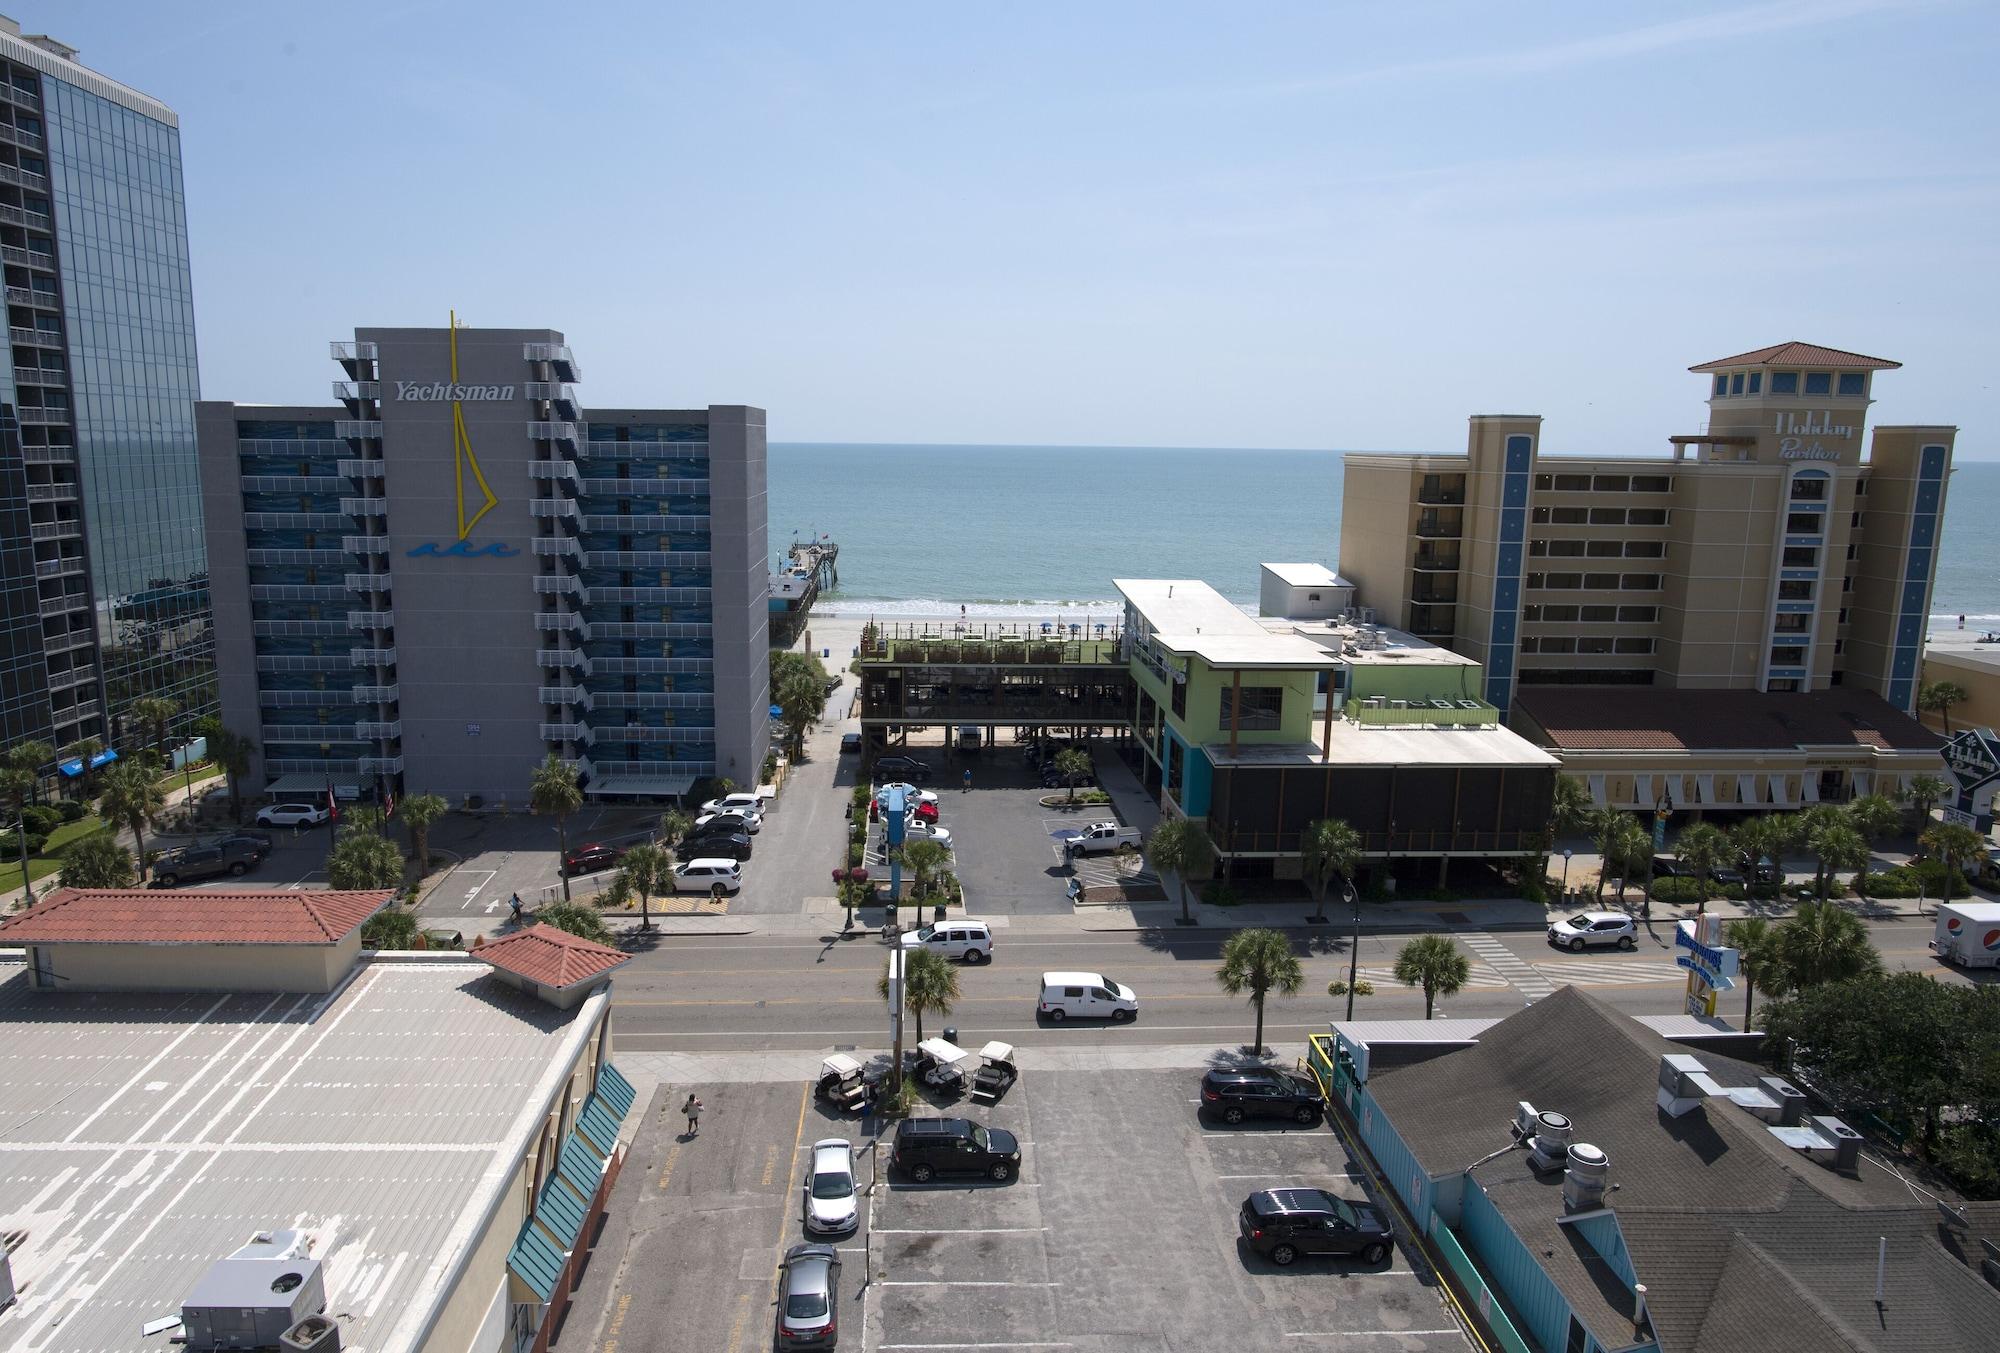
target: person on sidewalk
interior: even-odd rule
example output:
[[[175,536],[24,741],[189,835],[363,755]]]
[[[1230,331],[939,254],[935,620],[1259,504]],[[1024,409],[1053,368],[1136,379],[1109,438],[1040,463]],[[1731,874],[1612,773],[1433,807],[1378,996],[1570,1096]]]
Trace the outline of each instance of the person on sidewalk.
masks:
[[[962,792],[969,792],[972,781],[972,771],[969,767],[963,771],[962,782]]]
[[[698,1136],[700,1115],[703,1107],[702,1103],[695,1093],[690,1092],[682,1109],[687,1121],[685,1135],[690,1138]]]
[[[523,908],[518,892],[514,892],[510,901],[510,913],[511,919],[516,925],[521,922],[523,914]]]

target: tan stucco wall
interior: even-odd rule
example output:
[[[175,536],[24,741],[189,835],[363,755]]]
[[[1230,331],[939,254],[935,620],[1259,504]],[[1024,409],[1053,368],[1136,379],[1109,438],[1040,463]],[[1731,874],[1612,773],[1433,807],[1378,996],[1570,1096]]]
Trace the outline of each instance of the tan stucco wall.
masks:
[[[1951,731],[1980,727],[2000,730],[2000,658],[1990,652],[1976,656],[1947,649],[1930,649],[1924,656],[1921,671],[1921,684],[1948,680],[1964,688],[1970,697],[1966,702],[1954,705],[1949,712]],[[1935,712],[1921,712],[1919,717],[1926,726],[1941,733],[1945,731],[1944,720]]]
[[[278,991],[312,993],[330,992],[352,967],[359,954],[359,930],[335,945],[225,945],[72,944],[39,946],[45,967],[56,975],[55,987],[65,991],[120,990]]]

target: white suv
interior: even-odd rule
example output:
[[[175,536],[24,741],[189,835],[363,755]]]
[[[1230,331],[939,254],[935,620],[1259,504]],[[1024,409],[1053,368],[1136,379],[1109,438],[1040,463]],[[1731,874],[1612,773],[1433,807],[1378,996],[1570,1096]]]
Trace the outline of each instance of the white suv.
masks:
[[[1636,928],[1633,918],[1626,913],[1609,911],[1595,911],[1580,913],[1550,925],[1547,932],[1549,942],[1554,946],[1581,953],[1586,947],[1613,945],[1628,952],[1636,947]]]
[[[707,892],[715,896],[732,895],[740,891],[742,881],[741,864],[737,861],[725,858],[698,858],[675,865],[673,872],[675,892]]]
[[[267,806],[257,813],[256,820],[259,825],[316,825],[325,822],[330,814],[325,806],[311,803],[280,803]]]
[[[985,921],[958,919],[903,932],[900,942],[905,950],[926,949],[949,958],[961,959],[969,965],[990,961],[993,944],[991,929]]]

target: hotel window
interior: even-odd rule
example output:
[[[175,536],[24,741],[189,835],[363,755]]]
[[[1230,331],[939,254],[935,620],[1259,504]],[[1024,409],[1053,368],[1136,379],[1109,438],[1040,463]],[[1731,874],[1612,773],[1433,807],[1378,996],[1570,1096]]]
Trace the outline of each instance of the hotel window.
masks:
[[[1522,609],[1522,618],[1524,622],[1532,623],[1537,622],[1542,618],[1543,607],[1539,605],[1525,605]]]
[[[1548,541],[1538,539],[1530,542],[1528,552],[1531,557],[1542,557],[1548,555]]]
[[[1790,495],[1793,501],[1822,500],[1827,496],[1828,481],[1821,475],[1795,477],[1791,487]]]
[[[1842,373],[1838,380],[1838,394],[1842,396],[1860,397],[1865,393],[1866,377],[1859,373]]]
[[[1583,585],[1583,575],[1575,573],[1553,573],[1546,575],[1546,587],[1553,590],[1579,590]]]
[[[1778,589],[1778,599],[1782,601],[1810,601],[1813,596],[1813,583],[1805,580],[1781,580]]]
[[[1662,475],[1634,475],[1631,482],[1632,492],[1669,492],[1671,488],[1671,477]]]
[[[1856,483],[1855,491],[1856,496],[1862,496],[1867,493],[1869,480],[1865,476],[1858,479]]]
[[[1744,373],[1736,373],[1731,377],[1730,390],[1731,395],[1740,395],[1744,393],[1745,377]]]
[[[1553,486],[1553,476],[1549,474],[1537,474],[1534,478],[1534,489],[1539,492],[1552,490]]]
[[[1663,558],[1665,553],[1665,541],[1626,541],[1622,552],[1626,558]]]
[[[1240,689],[1241,701],[1240,723],[1236,725],[1241,731],[1275,731],[1281,727],[1284,689],[1280,687],[1257,687],[1245,686]],[[1236,706],[1236,688],[1226,686],[1220,693],[1220,728],[1231,728]]]
[[[1619,654],[1649,654],[1654,651],[1655,641],[1651,638],[1640,637],[1636,638],[1620,637],[1615,640],[1614,651]]]
[[[1578,606],[1571,604],[1548,605],[1543,608],[1543,617],[1550,622],[1575,622],[1578,618]]]
[[[1588,541],[1587,550],[1587,556],[1595,558],[1614,558],[1621,557],[1623,550],[1621,542],[1614,540]]]
[[[1586,524],[1589,520],[1589,510],[1581,507],[1559,507],[1552,509],[1551,521],[1556,524]]]
[[[1773,372],[1771,380],[1771,393],[1775,395],[1796,395],[1798,388],[1798,372]]]
[[[1805,661],[1806,648],[1798,645],[1774,646],[1770,651],[1770,661],[1772,666],[1797,666]]]
[[[1634,526],[1658,526],[1667,525],[1669,518],[1668,510],[1659,508],[1632,508],[1627,512],[1627,524]]]
[[[1782,566],[1790,568],[1803,568],[1816,567],[1818,563],[1818,547],[1804,546],[1785,547],[1782,556]]]
[[[1605,573],[1591,573],[1584,576],[1584,587],[1589,590],[1615,590],[1618,586],[1618,575]]]
[[[1858,544],[1850,543],[1846,548],[1846,560],[1851,561],[1855,560],[1858,556]]]
[[[1807,613],[1782,613],[1776,616],[1774,623],[1774,632],[1782,634],[1802,634],[1809,631],[1811,618]]]
[[[1819,514],[1810,512],[1794,512],[1787,515],[1786,528],[1787,533],[1802,534],[1820,534],[1822,518]]]
[[[1556,474],[1554,478],[1554,488],[1558,491],[1588,491],[1591,486],[1591,476],[1584,474]]]
[[[1600,623],[1615,622],[1617,615],[1617,607],[1608,605],[1581,606],[1580,619],[1586,623]]]
[[[1849,608],[1842,608],[1838,610],[1837,623],[1843,625],[1847,624],[1849,619]]]
[[[1589,515],[1590,525],[1626,525],[1627,513],[1625,508],[1592,508]]]
[[[1754,372],[1749,374],[1748,383],[1748,393],[1754,395],[1760,393],[1762,378],[1762,372]]]
[[[1539,641],[1535,636],[1522,637],[1518,642],[1518,650],[1521,654],[1530,655],[1538,652]]]
[[[1577,651],[1582,654],[1610,654],[1613,650],[1612,636],[1582,636],[1577,641]]]
[[[1799,681],[1794,678],[1783,678],[1770,680],[1767,689],[1773,693],[1795,693],[1799,691],[1800,687]]]
[[[1540,652],[1547,654],[1567,654],[1576,652],[1577,641],[1574,637],[1564,636],[1544,636],[1540,643]]]
[[[1863,513],[1858,510],[1851,513],[1850,522],[1850,528],[1856,530],[1862,529],[1863,523]]]
[[[1661,582],[1661,574],[1625,574],[1621,580],[1622,590],[1659,590]]]
[[[1630,488],[1631,481],[1629,476],[1615,475],[1596,475],[1593,480],[1593,490],[1599,492],[1627,492]]]
[[[1821,373],[1807,373],[1805,377],[1804,391],[1807,396],[1831,394],[1831,373],[1819,372]]]
[[[1547,542],[1549,555],[1557,557],[1583,557],[1585,553],[1585,542],[1577,540],[1553,540]]]
[[[1658,608],[1653,606],[1619,606],[1618,617],[1622,623],[1653,623],[1657,621]]]
[[[1728,395],[1728,376],[1724,374],[1716,374],[1713,397],[1719,398]]]

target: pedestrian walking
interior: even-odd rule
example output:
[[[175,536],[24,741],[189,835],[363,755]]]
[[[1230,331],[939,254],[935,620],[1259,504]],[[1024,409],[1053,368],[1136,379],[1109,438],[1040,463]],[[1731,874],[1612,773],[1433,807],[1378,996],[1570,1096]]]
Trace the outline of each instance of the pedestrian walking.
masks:
[[[510,915],[513,922],[518,923],[522,920],[523,908],[519,895],[516,891],[510,898]]]
[[[972,781],[972,771],[969,767],[964,770],[962,778],[962,792],[969,792]]]
[[[702,1101],[691,1091],[683,1107],[683,1112],[687,1120],[686,1136],[693,1137],[698,1135],[700,1114],[703,1108]]]

